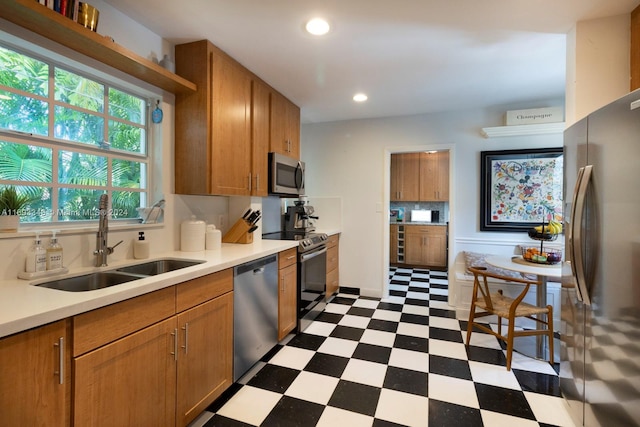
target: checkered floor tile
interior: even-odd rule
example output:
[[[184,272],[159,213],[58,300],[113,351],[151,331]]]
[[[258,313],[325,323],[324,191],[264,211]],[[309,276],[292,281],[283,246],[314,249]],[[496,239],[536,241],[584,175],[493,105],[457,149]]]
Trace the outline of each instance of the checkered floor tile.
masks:
[[[557,371],[546,362],[531,359],[515,353],[511,372],[505,369],[505,352],[494,336],[474,331],[469,348],[464,345],[467,321],[458,319],[447,303],[447,272],[391,268],[389,298],[376,299],[343,293],[338,294],[304,333],[289,336],[208,409],[204,426],[296,426],[358,427],[417,426],[485,426],[490,427],[573,426],[560,395]]]

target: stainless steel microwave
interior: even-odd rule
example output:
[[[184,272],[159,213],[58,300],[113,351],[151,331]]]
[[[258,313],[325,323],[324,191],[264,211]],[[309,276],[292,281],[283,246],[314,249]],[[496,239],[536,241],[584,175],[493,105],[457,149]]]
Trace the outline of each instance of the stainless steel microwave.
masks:
[[[297,196],[305,194],[305,163],[298,160],[275,152],[269,152],[269,194],[283,196]]]

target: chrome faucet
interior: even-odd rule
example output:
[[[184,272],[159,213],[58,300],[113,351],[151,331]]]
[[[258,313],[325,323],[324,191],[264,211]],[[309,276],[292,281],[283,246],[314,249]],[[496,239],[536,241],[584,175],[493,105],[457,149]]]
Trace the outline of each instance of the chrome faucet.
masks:
[[[114,252],[114,248],[123,242],[122,240],[111,247],[108,246],[108,198],[107,194],[101,194],[98,207],[99,213],[99,224],[98,231],[96,235],[96,248],[93,253],[96,257],[96,266],[99,267],[107,266],[107,257]]]

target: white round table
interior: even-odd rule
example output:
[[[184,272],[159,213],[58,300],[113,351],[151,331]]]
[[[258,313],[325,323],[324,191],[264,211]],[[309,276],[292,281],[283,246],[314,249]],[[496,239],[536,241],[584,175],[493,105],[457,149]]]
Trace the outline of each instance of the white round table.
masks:
[[[491,256],[484,259],[490,265],[500,268],[518,272],[524,274],[532,274],[537,276],[542,285],[536,287],[536,305],[543,307],[547,306],[547,281],[549,277],[561,279],[562,273],[562,263],[551,265],[539,265],[526,261],[520,256]],[[531,344],[527,345],[527,337],[520,338],[514,342],[514,348],[523,354],[540,359],[548,360],[548,351],[546,343],[543,336],[530,337],[535,339],[535,350],[531,351]],[[554,344],[554,361],[559,361],[559,351],[560,345]],[[517,343],[525,343],[520,345]]]

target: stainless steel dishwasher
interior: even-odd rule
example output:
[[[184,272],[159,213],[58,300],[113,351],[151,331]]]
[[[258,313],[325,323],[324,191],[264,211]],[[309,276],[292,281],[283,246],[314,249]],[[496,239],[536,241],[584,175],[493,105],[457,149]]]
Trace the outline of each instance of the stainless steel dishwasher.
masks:
[[[277,254],[234,267],[234,383],[277,344],[278,328],[278,271]]]

